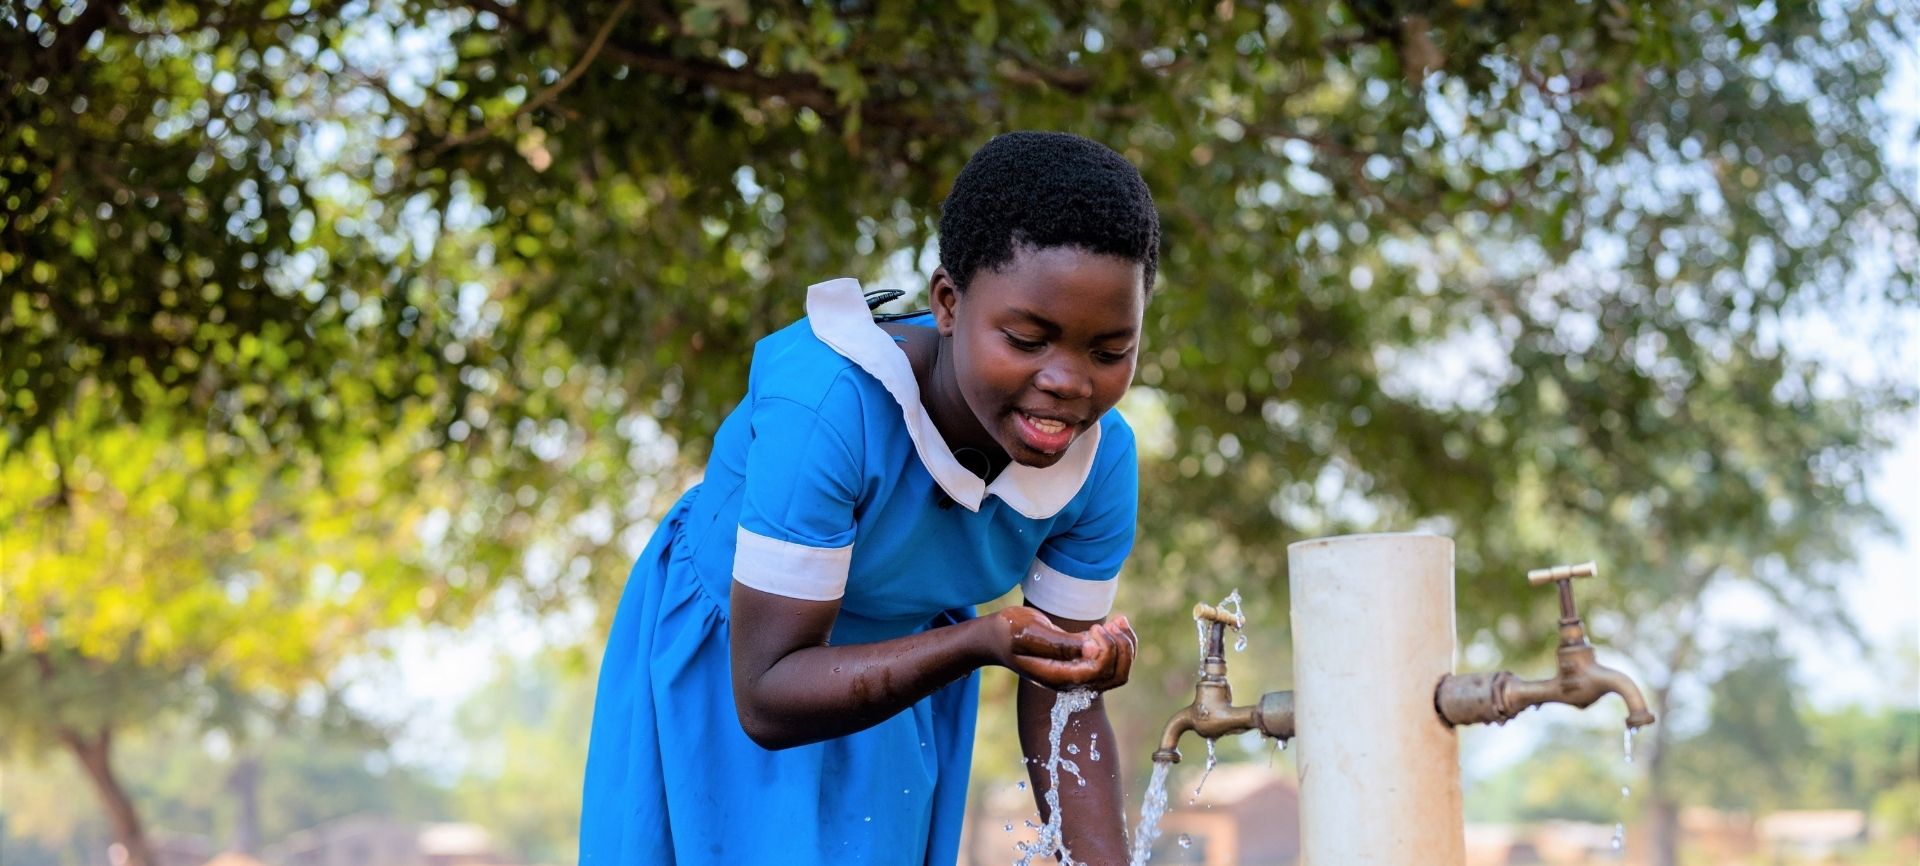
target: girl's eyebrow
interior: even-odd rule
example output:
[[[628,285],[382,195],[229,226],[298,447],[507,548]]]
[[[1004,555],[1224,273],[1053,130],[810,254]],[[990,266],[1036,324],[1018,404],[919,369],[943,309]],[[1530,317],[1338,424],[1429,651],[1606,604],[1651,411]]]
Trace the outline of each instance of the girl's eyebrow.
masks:
[[[1011,307],[1008,312],[1014,316],[1025,319],[1041,329],[1050,337],[1060,334],[1064,330],[1052,320],[1040,314],[1022,307]],[[1096,342],[1114,339],[1125,339],[1134,337],[1137,332],[1136,328],[1130,326],[1097,334],[1092,339]]]

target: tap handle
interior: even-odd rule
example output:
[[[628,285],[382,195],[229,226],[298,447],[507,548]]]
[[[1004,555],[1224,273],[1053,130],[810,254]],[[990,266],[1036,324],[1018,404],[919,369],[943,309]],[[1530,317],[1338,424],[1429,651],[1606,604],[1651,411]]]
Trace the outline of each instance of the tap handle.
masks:
[[[1191,614],[1197,620],[1206,620],[1239,629],[1244,627],[1244,617],[1229,612],[1223,609],[1204,603],[1196,603]]]
[[[1597,565],[1593,560],[1584,563],[1565,565],[1558,565],[1529,571],[1526,576],[1530,584],[1536,586],[1548,583],[1567,581],[1576,578],[1597,576]]]
[[[1563,631],[1563,643],[1585,639],[1579,634],[1568,633],[1564,630],[1571,625],[1577,632],[1579,622],[1571,587],[1572,579],[1597,576],[1597,564],[1591,560],[1584,563],[1554,566],[1529,571],[1527,575],[1530,584],[1537,586],[1549,583],[1557,584]]]

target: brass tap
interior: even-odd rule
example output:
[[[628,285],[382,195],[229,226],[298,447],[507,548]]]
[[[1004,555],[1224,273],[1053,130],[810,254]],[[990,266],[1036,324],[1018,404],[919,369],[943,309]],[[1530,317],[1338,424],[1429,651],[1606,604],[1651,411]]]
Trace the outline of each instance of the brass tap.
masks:
[[[1575,609],[1570,583],[1573,578],[1596,576],[1597,570],[1594,563],[1538,569],[1528,573],[1529,582],[1535,585],[1551,582],[1558,585],[1561,610],[1557,677],[1540,680],[1525,680],[1509,672],[1445,675],[1436,688],[1435,707],[1448,724],[1504,723],[1529,708],[1554,701],[1584,709],[1609,693],[1619,694],[1628,707],[1627,726],[1635,729],[1656,721],[1635,683],[1626,674],[1598,663]]]
[[[1257,705],[1233,707],[1224,654],[1224,634],[1227,626],[1243,627],[1243,618],[1206,604],[1195,604],[1193,616],[1208,623],[1208,635],[1202,675],[1195,688],[1195,698],[1192,704],[1176,712],[1164,730],[1159,749],[1153,755],[1153,761],[1177,763],[1181,758],[1177,742],[1189,730],[1208,740],[1256,729],[1266,736],[1281,740],[1291,739],[1294,729],[1293,694],[1289,691],[1271,692],[1262,696]]]

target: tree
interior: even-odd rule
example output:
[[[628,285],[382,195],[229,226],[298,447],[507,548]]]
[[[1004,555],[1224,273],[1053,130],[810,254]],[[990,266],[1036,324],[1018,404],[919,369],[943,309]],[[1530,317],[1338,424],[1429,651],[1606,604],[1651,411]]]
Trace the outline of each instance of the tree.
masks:
[[[1748,635],[1734,648],[1726,670],[1712,684],[1706,727],[1691,737],[1676,740],[1670,769],[1688,800],[1753,814],[1800,805],[1820,757],[1813,754],[1813,730],[1798,697],[1793,660],[1782,653],[1775,634]]]
[[[343,729],[293,728],[269,743],[254,743],[250,755],[235,751],[227,737],[209,737],[195,719],[185,718],[141,726],[115,742],[115,755],[123,764],[141,768],[127,784],[145,820],[169,833],[204,836],[218,846],[231,842],[241,831],[243,807],[236,792],[219,782],[248,760],[257,763],[261,805],[258,816],[259,832],[270,841],[323,822],[358,812],[374,812],[396,820],[430,821],[447,815],[447,792],[408,767],[388,761],[379,743]],[[3,805],[8,863],[23,866],[79,866],[98,863],[112,834],[98,808],[85,797],[14,795]],[[56,754],[6,753],[7,783],[11,792],[58,792],[84,789],[88,784],[78,764]]]
[[[367,633],[448,605],[454,611],[466,606],[463,588],[425,571],[432,561],[419,537],[421,522],[437,506],[431,490],[414,489],[404,498],[385,488],[418,456],[405,436],[331,460],[327,471],[298,463],[269,474],[247,464],[222,464],[216,450],[227,440],[184,437],[151,412],[142,426],[114,422],[82,408],[0,466],[0,551],[5,551],[6,607],[0,618],[7,651],[0,660],[0,734],[11,749],[60,749],[77,758],[108,814],[117,841],[137,866],[152,863],[138,809],[113,760],[114,742],[125,729],[184,714],[243,740],[262,715],[286,721],[327,693],[329,671],[340,658],[363,649]]]

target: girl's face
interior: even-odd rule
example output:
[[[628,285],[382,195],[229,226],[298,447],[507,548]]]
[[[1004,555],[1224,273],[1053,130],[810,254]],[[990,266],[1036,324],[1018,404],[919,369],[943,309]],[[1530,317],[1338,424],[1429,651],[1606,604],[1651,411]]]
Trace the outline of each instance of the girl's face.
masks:
[[[1094,425],[1123,396],[1134,375],[1145,300],[1144,267],[1133,260],[1066,247],[1019,248],[1010,262],[995,270],[979,269],[963,294],[943,269],[932,280],[931,298],[939,334],[947,339],[958,392],[986,436],[1015,462],[1041,468],[1057,463],[1075,438]]]

